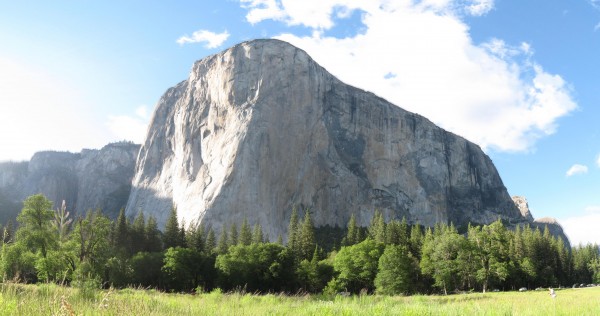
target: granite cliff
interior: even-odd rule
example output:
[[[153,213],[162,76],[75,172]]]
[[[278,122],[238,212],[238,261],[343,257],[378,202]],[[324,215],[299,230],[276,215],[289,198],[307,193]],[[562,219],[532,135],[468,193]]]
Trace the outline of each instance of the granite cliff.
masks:
[[[36,153],[29,162],[12,162],[0,163],[0,204],[5,205],[2,209],[7,218],[14,217],[20,210],[20,203],[29,195],[41,193],[48,197],[58,207],[64,199],[68,209],[77,213],[83,213],[88,210],[100,208],[108,215],[114,217],[120,208],[124,208],[128,199],[136,160],[140,146],[128,143],[112,143],[99,150],[92,150],[86,149],[79,153],[45,151]]]
[[[285,231],[293,208],[310,209],[316,225],[345,226],[351,214],[356,214],[359,225],[367,225],[375,209],[381,210],[387,219],[406,217],[410,222],[428,225],[441,221],[463,225],[468,222],[489,223],[500,217],[512,223],[527,221],[512,201],[492,161],[478,146],[437,126],[424,117],[404,110],[371,93],[344,84],[316,63],[303,51],[285,42],[274,40],[256,40],[240,44],[196,62],[186,80],[167,90],[158,103],[145,141],[140,150],[126,212],[131,217],[141,210],[156,217],[163,226],[172,205],[177,207],[181,220],[188,224],[201,222],[217,228],[247,218],[252,223],[260,223],[271,240]]]

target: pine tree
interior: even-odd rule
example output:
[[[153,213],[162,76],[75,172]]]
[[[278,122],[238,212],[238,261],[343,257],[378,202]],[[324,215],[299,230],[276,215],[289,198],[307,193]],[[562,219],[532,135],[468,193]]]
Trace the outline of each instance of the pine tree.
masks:
[[[229,246],[227,230],[225,226],[223,226],[221,230],[221,232],[219,236],[217,248],[217,253],[222,254],[228,253],[227,252]]]
[[[150,216],[146,224],[145,230],[144,230],[146,242],[146,246],[142,251],[151,252],[159,252],[162,248],[162,244],[161,240],[160,233],[156,219],[154,216]]]
[[[294,207],[292,211],[288,228],[288,238],[287,247],[293,251],[294,253],[297,248],[297,241],[298,221],[298,217],[296,208]]]
[[[238,231],[236,223],[235,222],[231,224],[229,235],[229,243],[231,246],[239,244],[238,243]]]
[[[146,229],[145,217],[143,211],[140,211],[136,217],[131,227],[131,246],[130,253],[133,254],[142,251],[146,248],[146,240],[145,227]]]
[[[205,247],[205,251],[210,254],[211,253],[215,250],[216,244],[216,237],[214,231],[211,226],[211,228],[209,228],[206,239]]]
[[[121,208],[113,231],[113,247],[122,253],[128,251],[130,246],[129,229],[129,224],[127,219],[125,215],[125,212],[123,208]]]
[[[239,244],[242,245],[250,245],[252,241],[252,233],[250,227],[246,218],[244,218],[240,231],[239,240]]]
[[[378,242],[384,243],[385,241],[385,221],[382,213],[378,210],[376,210],[371,221],[371,223],[368,230],[369,230],[369,236],[374,240]]]
[[[261,225],[257,223],[257,224],[254,225],[252,237],[252,243],[255,244],[263,243],[264,242],[264,238],[262,229]]]
[[[303,222],[301,227],[299,228],[297,236],[298,250],[299,257],[298,260],[301,261],[305,259],[310,260],[316,245],[315,237],[315,233],[311,215],[309,210],[306,209]]]
[[[347,234],[345,240],[344,246],[350,246],[355,244],[359,242],[359,227],[357,226],[356,219],[354,214],[352,214],[348,223],[347,228],[348,229]]]
[[[180,242],[181,238],[181,232],[177,216],[177,210],[174,206],[171,210],[170,216],[167,220],[163,237],[164,247],[166,249],[174,247],[182,246]]]

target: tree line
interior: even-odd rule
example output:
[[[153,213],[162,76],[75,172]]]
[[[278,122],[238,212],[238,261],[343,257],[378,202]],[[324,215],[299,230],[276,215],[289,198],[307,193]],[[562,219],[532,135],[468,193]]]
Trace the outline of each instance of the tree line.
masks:
[[[570,247],[560,238],[551,235],[547,227],[543,230],[526,226],[509,229],[499,220],[488,225],[470,226],[462,234],[452,225],[441,224],[426,228],[419,225],[409,225],[406,220],[385,222],[383,215],[375,211],[369,227],[359,227],[352,215],[340,244],[326,252],[320,245],[310,212],[306,209],[301,215],[294,208],[288,227],[286,244],[280,235],[275,242],[268,241],[259,223],[251,226],[246,218],[240,225],[232,223],[221,228],[217,235],[212,228],[201,225],[180,225],[175,207],[171,211],[163,232],[159,231],[156,219],[141,212],[130,221],[122,209],[116,221],[111,220],[98,209],[72,218],[65,205],[52,211],[52,203],[42,195],[34,195],[27,198],[15,225],[9,221],[4,227],[0,255],[0,275],[4,281],[33,282],[50,282],[75,285],[88,284],[98,287],[144,287],[177,292],[206,291],[219,288],[225,291],[240,290],[252,292],[320,293],[359,292],[384,294],[447,293],[458,291],[487,291],[491,289],[513,290],[523,288],[568,286],[574,283],[600,283],[600,248],[596,245]]]

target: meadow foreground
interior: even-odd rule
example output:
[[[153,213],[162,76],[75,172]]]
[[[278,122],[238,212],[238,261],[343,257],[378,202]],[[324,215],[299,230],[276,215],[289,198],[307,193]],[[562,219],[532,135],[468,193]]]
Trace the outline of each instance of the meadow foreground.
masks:
[[[362,315],[597,315],[600,311],[600,287],[590,288],[557,290],[556,298],[551,298],[548,291],[477,293],[442,296],[372,296],[368,295],[345,297],[339,296],[331,297],[318,295],[290,296],[276,294],[262,295],[235,293],[226,294],[218,291],[196,295],[163,293],[151,290],[138,290],[132,289],[91,291],[45,284],[39,285],[27,285],[7,283],[1,285],[0,300],[0,315],[179,315]]]

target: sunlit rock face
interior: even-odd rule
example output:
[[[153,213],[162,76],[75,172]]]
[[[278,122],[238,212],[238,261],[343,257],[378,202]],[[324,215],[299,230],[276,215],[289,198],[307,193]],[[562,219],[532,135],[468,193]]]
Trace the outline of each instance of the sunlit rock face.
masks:
[[[176,206],[181,220],[186,223],[204,223],[218,229],[223,225],[248,219],[252,223],[260,223],[272,241],[280,234],[285,236],[292,208],[309,209],[316,225],[345,226],[351,214],[355,214],[360,225],[367,225],[375,210],[381,210],[388,220],[406,218],[409,222],[430,225],[440,221],[463,225],[469,222],[488,223],[501,218],[516,222],[525,220],[509,196],[491,160],[478,146],[435,125],[424,117],[404,110],[373,94],[345,84],[337,79],[316,63],[303,51],[285,42],[274,40],[256,40],[243,43],[196,62],[186,80],[169,89],[160,99],[138,158],[126,214],[132,216],[141,210],[156,217],[163,226],[172,206]]]

